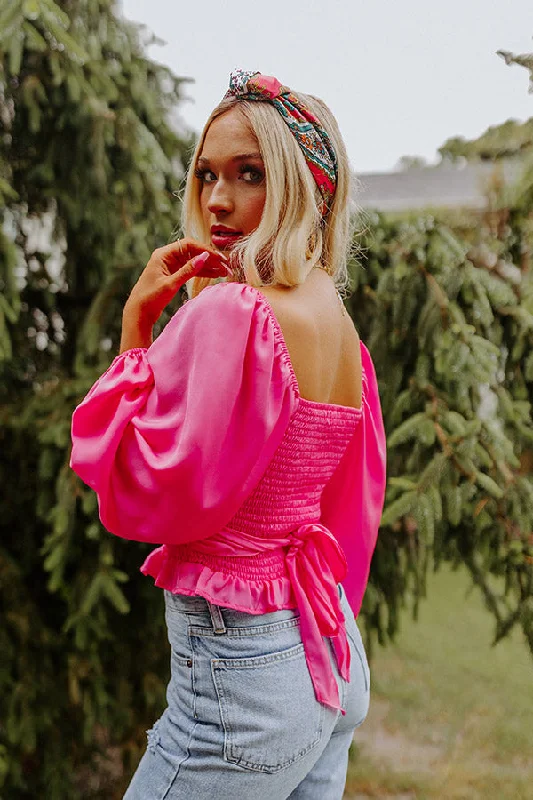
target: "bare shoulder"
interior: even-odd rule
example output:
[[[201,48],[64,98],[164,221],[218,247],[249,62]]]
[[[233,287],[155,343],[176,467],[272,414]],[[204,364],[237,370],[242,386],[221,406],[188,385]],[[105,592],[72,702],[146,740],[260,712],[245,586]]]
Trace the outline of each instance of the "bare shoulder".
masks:
[[[257,288],[257,290],[264,295],[273,307],[283,303],[287,298],[291,290],[276,286],[272,286],[262,286]]]
[[[291,289],[269,286],[258,289],[266,298],[281,328],[298,382],[301,396],[309,400],[358,407],[361,402],[361,355],[358,333],[350,316],[342,313],[342,302],[332,281],[325,275],[325,280],[315,279],[314,284],[302,285]]]
[[[305,323],[305,306],[303,306],[301,300],[296,294],[294,290],[287,289],[276,286],[263,286],[257,289],[266,299],[283,331],[288,333],[300,329]]]
[[[359,334],[353,321],[347,312],[343,313],[343,303],[332,283],[328,279],[313,291],[303,286],[291,289],[275,286],[263,286],[258,290],[265,296],[282,328],[291,331],[313,330],[322,325],[329,327],[327,323],[328,318],[332,324],[354,343],[359,344]],[[339,329],[339,320],[341,324]]]

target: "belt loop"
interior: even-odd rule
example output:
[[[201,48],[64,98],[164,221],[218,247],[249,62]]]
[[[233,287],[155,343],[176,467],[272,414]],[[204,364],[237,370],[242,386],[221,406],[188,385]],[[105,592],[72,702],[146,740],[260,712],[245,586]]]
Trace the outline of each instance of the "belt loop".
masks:
[[[206,600],[208,607],[210,615],[214,633],[217,634],[225,634],[227,630],[224,621],[220,607]]]

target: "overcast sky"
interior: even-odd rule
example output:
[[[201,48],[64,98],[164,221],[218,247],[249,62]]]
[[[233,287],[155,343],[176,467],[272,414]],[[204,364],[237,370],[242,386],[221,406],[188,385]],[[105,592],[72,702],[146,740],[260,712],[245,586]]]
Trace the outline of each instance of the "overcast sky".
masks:
[[[513,118],[523,121],[533,115],[533,94],[528,93],[528,71],[517,66],[508,66],[495,52],[500,49],[521,53],[533,51],[533,0],[339,0],[225,0],[122,0],[123,16],[145,24],[167,44],[149,48],[150,57],[169,66],[177,74],[195,79],[187,88],[188,102],[182,106],[181,117],[189,127],[199,132],[209,113],[226,91],[230,71],[236,67],[272,75],[291,88],[319,96],[329,105],[339,121],[353,168],[359,173],[389,171],[402,155],[418,155],[435,162],[437,148],[450,136],[478,137],[488,126]]]

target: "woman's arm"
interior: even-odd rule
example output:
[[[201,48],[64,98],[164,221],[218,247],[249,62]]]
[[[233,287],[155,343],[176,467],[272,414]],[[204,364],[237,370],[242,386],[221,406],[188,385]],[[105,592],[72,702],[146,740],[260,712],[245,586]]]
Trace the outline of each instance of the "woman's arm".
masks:
[[[121,354],[125,351],[134,348],[147,348],[153,343],[153,325],[143,316],[141,307],[137,304],[126,304],[123,311],[122,322],[122,331],[119,354]]]
[[[117,356],[75,410],[72,419],[72,446],[70,464],[83,481],[97,493],[102,524],[111,532],[123,538],[158,544],[178,544],[203,539],[222,529],[253,490],[274,453],[299,402],[272,320],[250,286],[232,282],[206,287],[193,301],[185,303],[173,316],[149,348],[134,347]],[[123,346],[147,341],[129,300],[125,318]]]
[[[123,310],[122,324],[122,334],[119,354],[133,348],[148,348],[153,342],[152,329],[164,309],[173,298],[181,286],[194,276],[214,278],[228,276],[230,272],[225,255],[189,239],[183,239],[155,250],[143,272],[132,290]]]

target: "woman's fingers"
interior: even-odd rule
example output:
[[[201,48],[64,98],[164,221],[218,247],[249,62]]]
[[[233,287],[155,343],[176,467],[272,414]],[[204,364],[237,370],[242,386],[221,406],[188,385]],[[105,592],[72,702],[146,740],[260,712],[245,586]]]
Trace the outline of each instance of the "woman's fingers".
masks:
[[[141,308],[145,317],[150,319],[153,325],[165,307],[184,283],[197,275],[210,278],[225,277],[232,274],[227,263],[227,259],[223,254],[199,244],[193,240],[185,239],[157,249],[153,253],[145,269],[132,289],[128,302]]]
[[[205,251],[194,257],[181,268],[172,275],[172,284],[180,286],[195,276],[211,278],[226,277],[232,274],[228,265],[221,261],[218,257],[214,257],[212,253]]]
[[[194,274],[200,274],[202,273],[206,275],[210,273],[222,274],[224,275],[229,273],[230,271],[228,264],[220,259],[219,254],[213,255],[211,252],[205,251],[199,255],[194,257],[190,262],[193,266]]]
[[[226,256],[213,248],[201,244],[191,239],[182,239],[159,248],[153,253],[152,257],[163,261],[169,272],[174,273],[179,270],[196,257],[206,253],[210,254],[218,263],[223,262],[224,264],[228,260]]]

